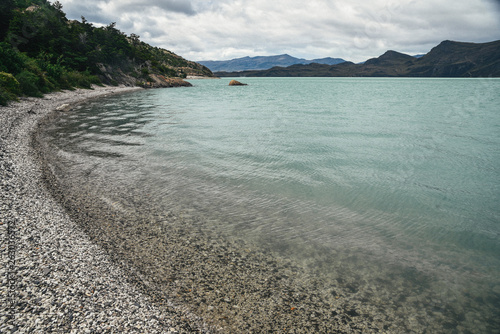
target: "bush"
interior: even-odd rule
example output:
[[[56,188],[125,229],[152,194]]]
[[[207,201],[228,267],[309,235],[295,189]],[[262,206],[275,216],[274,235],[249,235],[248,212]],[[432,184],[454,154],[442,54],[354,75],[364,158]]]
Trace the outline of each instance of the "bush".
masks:
[[[16,51],[8,44],[4,42],[0,42],[0,71],[5,72],[16,74],[20,73],[24,65],[23,55]]]
[[[141,69],[141,73],[143,78],[147,79],[149,76],[150,72],[148,68],[146,67],[145,67]]]
[[[28,96],[40,97],[44,94],[58,89],[56,81],[52,78],[48,77],[46,71],[39,65],[44,61],[41,62],[37,59],[25,57],[24,67],[23,71],[16,76],[21,86],[21,93]]]
[[[66,71],[62,77],[62,78],[68,86],[62,88],[69,89],[73,87],[85,88],[90,89],[92,84],[100,85],[102,84],[100,80],[96,75],[92,75],[88,72]]]
[[[0,87],[4,88],[7,91],[11,93],[16,95],[20,93],[20,87],[19,83],[13,75],[9,73],[1,72],[0,73]]]
[[[58,81],[63,74],[64,72],[64,67],[58,64],[49,64],[51,63],[47,64],[44,70],[45,70],[48,76]]]
[[[7,91],[2,88],[4,87],[0,87],[0,105],[4,106],[7,105],[7,102],[14,99],[11,98],[11,96]]]
[[[41,91],[38,86],[39,86],[39,81],[41,78],[29,71],[25,70],[16,76],[17,81],[19,82],[20,86],[21,93],[28,96],[38,97],[42,97],[43,95]]]
[[[13,100],[17,100],[17,96],[20,92],[20,87],[19,83],[11,73],[0,72],[0,105],[6,105],[8,101]]]
[[[92,75],[87,71],[82,72],[76,71],[64,71],[64,73],[61,77],[61,80],[63,80],[67,86],[62,88],[69,89],[75,87],[82,88],[91,89],[92,84],[98,85],[102,85],[101,81],[96,75]]]
[[[66,77],[67,75],[68,81],[72,86],[82,88],[86,88],[90,89],[91,87],[91,83],[87,76],[86,76],[82,73],[74,71],[70,71],[72,72],[67,72]]]

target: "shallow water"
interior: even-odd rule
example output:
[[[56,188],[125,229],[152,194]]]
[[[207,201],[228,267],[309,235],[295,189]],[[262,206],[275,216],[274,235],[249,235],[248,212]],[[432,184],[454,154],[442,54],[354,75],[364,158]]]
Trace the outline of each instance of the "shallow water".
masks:
[[[66,177],[92,183],[105,200],[122,210],[127,210],[127,189],[137,192],[159,210],[166,210],[184,218],[188,228],[213,232],[225,239],[242,239],[258,248],[295,261],[308,271],[324,278],[325,287],[342,286],[351,299],[392,314],[415,332],[430,328],[453,331],[490,332],[499,330],[500,298],[500,105],[500,79],[288,78],[244,78],[248,86],[227,87],[229,79],[193,81],[193,88],[148,90],[94,101],[63,115],[47,129],[47,140],[55,149],[54,162]],[[125,192],[108,191],[120,188]]]

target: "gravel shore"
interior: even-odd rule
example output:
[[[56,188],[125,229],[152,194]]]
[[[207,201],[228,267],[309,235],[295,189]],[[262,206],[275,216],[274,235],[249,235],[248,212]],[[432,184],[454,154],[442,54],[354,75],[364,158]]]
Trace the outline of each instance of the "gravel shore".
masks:
[[[131,87],[94,87],[93,90],[64,91],[47,95],[43,98],[25,98],[6,107],[0,107],[0,196],[1,280],[0,333],[103,333],[120,332],[137,333],[163,333],[210,332],[203,322],[185,310],[168,305],[162,306],[155,305],[127,276],[124,270],[111,261],[110,257],[87,236],[67,214],[60,204],[55,201],[43,185],[41,170],[30,144],[30,134],[42,118],[55,109],[63,110],[88,99],[139,89]]]
[[[382,303],[367,303],[367,299],[357,292],[359,283],[338,277],[336,281],[324,280],[314,272],[291,261],[237,239],[226,239],[216,232],[204,229],[203,217],[176,213],[163,203],[155,203],[155,198],[144,199],[144,193],[136,189],[113,189],[113,183],[97,178],[90,178],[84,169],[80,175],[65,177],[63,169],[57,171],[57,161],[49,161],[57,155],[39,138],[41,128],[50,123],[55,110],[66,111],[86,100],[139,89],[128,87],[97,87],[93,89],[54,93],[40,99],[28,98],[0,109],[0,187],[1,287],[0,332],[33,333],[324,333],[415,333],[423,331],[424,323],[407,323],[397,304],[390,308]],[[408,287],[401,285],[401,291],[407,291]],[[352,259],[346,258],[344,262],[350,264]]]

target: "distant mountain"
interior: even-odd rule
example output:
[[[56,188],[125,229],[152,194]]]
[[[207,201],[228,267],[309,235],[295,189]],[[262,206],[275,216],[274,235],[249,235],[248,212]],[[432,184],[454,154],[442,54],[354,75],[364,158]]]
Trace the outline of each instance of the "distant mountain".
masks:
[[[277,66],[285,67],[297,64],[303,64],[318,63],[332,65],[338,64],[344,62],[345,60],[338,58],[333,58],[329,57],[320,59],[308,60],[301,58],[296,58],[286,54],[270,56],[244,57],[225,61],[200,61],[197,63],[204,65],[212,71],[225,71],[227,72],[253,70],[265,70]]]
[[[379,57],[370,59],[361,64],[355,64],[351,62],[345,62],[334,65],[328,65],[315,63],[309,64],[298,64],[287,67],[274,67],[265,71],[221,72],[216,72],[215,75],[228,77],[235,76],[280,77],[500,77],[500,40],[487,43],[469,43],[449,41],[443,41],[428,53],[420,57],[416,57],[393,51],[388,51]]]
[[[330,65],[334,65],[339,64],[345,62],[345,60],[341,58],[337,58],[327,57],[326,58],[314,59],[310,61],[307,62],[310,63],[314,63]]]

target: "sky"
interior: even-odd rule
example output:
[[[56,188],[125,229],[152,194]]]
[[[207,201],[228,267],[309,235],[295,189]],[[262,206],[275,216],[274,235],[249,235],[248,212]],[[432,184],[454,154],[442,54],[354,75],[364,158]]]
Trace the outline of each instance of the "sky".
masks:
[[[285,54],[300,58],[313,59],[328,57],[339,58],[355,62],[359,62],[379,56],[389,49],[413,55],[424,54],[444,40],[481,43],[500,39],[500,0],[280,0],[63,0],[59,0],[68,18],[81,20],[81,15],[96,26],[117,22],[115,27],[129,35],[133,33],[139,35],[141,40],[155,46],[167,49],[189,60],[225,60],[248,56],[265,56]]]

